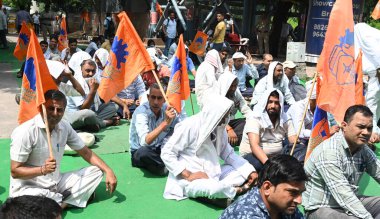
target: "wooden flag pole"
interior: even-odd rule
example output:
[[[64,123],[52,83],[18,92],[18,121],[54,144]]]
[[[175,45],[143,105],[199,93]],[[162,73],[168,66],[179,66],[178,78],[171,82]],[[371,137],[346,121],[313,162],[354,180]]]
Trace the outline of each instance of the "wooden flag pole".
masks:
[[[191,92],[189,97],[191,102],[192,111],[192,115],[194,115],[194,110],[192,98],[191,94]]]
[[[291,157],[293,155],[297,142],[299,138],[300,133],[302,129],[303,124],[308,108],[308,107],[310,103],[310,99],[313,92],[312,92],[314,88],[316,80],[318,73],[316,72],[314,76],[313,81],[311,88],[311,89],[308,95],[307,104],[304,110],[303,116],[298,130],[295,142],[293,144],[292,149],[290,153]]]
[[[48,121],[47,116],[46,108],[44,104],[42,104],[43,116],[44,122],[46,127],[46,131],[48,143],[49,153],[50,158],[54,158],[53,152],[52,150],[52,146],[50,133]]]
[[[155,70],[153,69],[152,71],[157,83],[159,86],[165,100],[169,105],[169,102],[167,98],[163,88],[159,79]]]

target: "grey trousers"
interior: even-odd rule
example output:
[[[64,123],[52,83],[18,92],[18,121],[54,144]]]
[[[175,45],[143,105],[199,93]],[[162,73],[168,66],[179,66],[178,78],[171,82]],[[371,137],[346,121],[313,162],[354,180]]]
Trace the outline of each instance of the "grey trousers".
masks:
[[[79,110],[74,112],[66,111],[64,117],[64,119],[70,123],[74,129],[79,129],[89,125],[99,125],[101,129],[102,128],[106,127],[106,125],[103,120],[109,119],[113,117],[117,112],[118,108],[118,105],[112,102],[110,102],[106,104],[101,104],[96,112],[92,111],[93,110],[87,109]]]
[[[306,217],[309,219],[327,219],[325,218],[334,219],[352,219],[359,218],[353,215],[349,215],[342,209],[340,209],[323,207],[314,211],[306,212]],[[358,196],[359,199],[362,203],[366,209],[372,216],[375,219],[380,219],[380,197]]]

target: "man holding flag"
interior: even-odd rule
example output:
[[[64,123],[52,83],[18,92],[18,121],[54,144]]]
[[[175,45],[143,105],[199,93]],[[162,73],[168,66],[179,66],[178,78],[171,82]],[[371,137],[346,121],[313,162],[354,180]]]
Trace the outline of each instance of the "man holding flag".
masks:
[[[30,45],[29,45],[23,79],[20,106],[19,121],[20,125],[13,131],[10,152],[11,163],[10,196],[12,197],[26,195],[44,196],[53,199],[64,208],[68,206],[86,207],[87,202],[102,179],[103,171],[106,176],[106,189],[111,193],[116,189],[117,181],[116,177],[111,168],[106,164],[82,142],[77,133],[73,130],[68,122],[62,120],[67,102],[64,94],[58,90],[49,72],[36,36],[32,30]],[[61,160],[64,153],[64,149],[66,144],[76,151],[85,160],[93,166],[66,173],[60,173]]]

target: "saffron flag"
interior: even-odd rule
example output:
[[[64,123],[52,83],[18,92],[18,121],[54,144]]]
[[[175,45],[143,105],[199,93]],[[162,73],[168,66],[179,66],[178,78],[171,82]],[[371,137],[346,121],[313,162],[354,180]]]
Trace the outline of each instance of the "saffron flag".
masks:
[[[365,105],[364,88],[363,80],[362,63],[362,51],[360,50],[357,58],[355,62],[356,73],[355,82],[355,104]]]
[[[110,54],[104,70],[101,76],[101,81],[98,90],[99,96],[106,102],[107,102],[123,89],[129,86],[140,73],[152,70],[155,68],[153,63],[139,36],[136,31],[126,13],[122,11],[118,16],[120,21],[112,46],[110,50]]]
[[[200,55],[198,56],[203,56],[205,52],[207,39],[208,38],[207,34],[200,31],[197,31],[197,33],[194,38],[194,39],[189,47],[189,51],[193,52],[195,54]]]
[[[58,39],[58,50],[61,51],[68,47],[68,40],[67,29],[66,20],[65,16],[63,16],[61,21],[59,34]]]
[[[354,54],[354,26],[352,1],[337,0],[333,6],[330,16],[325,38],[323,49],[317,65],[317,71],[322,75],[320,91],[317,101],[317,106],[327,112],[331,113],[339,125],[343,120],[344,114],[348,107],[355,104],[355,91],[355,81],[356,75],[354,63],[355,63]]]
[[[157,1],[156,4],[156,11],[158,12],[159,16],[162,16],[163,15],[163,11],[159,3]]]
[[[187,56],[184,43],[182,34],[181,34],[178,42],[178,46],[176,52],[174,56],[174,60],[171,71],[169,83],[168,82],[167,94],[166,94],[170,105],[174,107],[179,114],[181,111],[181,100],[186,100],[190,95],[190,88],[188,75],[187,70],[186,58]]]
[[[14,51],[14,55],[18,60],[22,61],[25,59],[27,52],[28,47],[30,40],[31,34],[31,30],[30,30],[25,22],[26,21],[24,21],[20,30],[18,38]]]
[[[32,118],[39,113],[39,106],[45,102],[44,95],[46,91],[53,89],[58,89],[51,76],[48,69],[42,50],[40,46],[36,35],[32,29],[31,34],[30,41],[27,52],[24,71],[22,82],[20,104],[20,108],[18,118],[19,125],[20,124]]]
[[[376,5],[371,15],[372,18],[376,20],[380,18],[380,0],[379,1]]]

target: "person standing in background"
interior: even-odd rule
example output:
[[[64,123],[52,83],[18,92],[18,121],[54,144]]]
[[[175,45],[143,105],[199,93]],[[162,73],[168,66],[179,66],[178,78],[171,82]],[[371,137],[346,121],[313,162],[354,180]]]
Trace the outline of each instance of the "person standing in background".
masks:
[[[33,15],[32,17],[33,19],[34,28],[36,35],[39,35],[40,29],[40,23],[39,19],[40,15],[38,11],[36,11]]]
[[[27,11],[25,11],[25,7],[24,5],[20,5],[20,9],[16,14],[16,21],[17,33],[19,33],[23,22],[26,22],[26,24],[31,24],[34,22]]]

